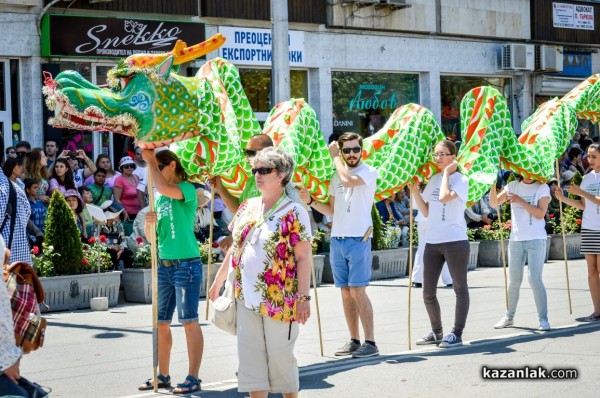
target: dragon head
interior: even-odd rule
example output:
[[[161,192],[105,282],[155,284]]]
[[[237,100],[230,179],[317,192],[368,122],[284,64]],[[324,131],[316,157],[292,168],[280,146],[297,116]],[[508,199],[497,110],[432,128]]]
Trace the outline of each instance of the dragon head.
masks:
[[[226,40],[219,34],[202,43],[189,47],[179,40],[172,52],[161,54],[135,54],[121,61],[108,73],[107,86],[99,87],[88,81],[75,71],[63,71],[54,79],[49,74],[45,75],[44,91],[47,107],[55,112],[55,117],[50,119],[49,123],[56,127],[92,131],[107,131],[127,135],[135,138],[141,147],[158,147],[177,141],[202,134],[218,112],[210,86],[204,79],[182,77],[176,73],[179,64],[192,60],[217,48]]]

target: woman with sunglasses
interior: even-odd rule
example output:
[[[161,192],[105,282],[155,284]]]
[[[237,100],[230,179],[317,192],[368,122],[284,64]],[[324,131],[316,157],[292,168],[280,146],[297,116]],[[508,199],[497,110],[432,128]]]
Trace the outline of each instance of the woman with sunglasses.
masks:
[[[438,344],[442,349],[462,345],[462,335],[470,305],[467,281],[467,271],[470,248],[467,237],[467,229],[464,213],[468,196],[469,183],[467,178],[457,171],[456,148],[451,140],[443,140],[435,146],[433,158],[440,172],[433,176],[422,194],[415,183],[411,185],[411,193],[424,217],[428,218],[429,227],[426,237],[426,244],[423,257],[424,268],[423,273],[423,296],[426,309],[428,313],[432,330],[416,342],[417,345]],[[456,301],[454,326],[452,332],[443,337],[440,306],[436,294],[438,281],[445,261],[447,263],[452,278]]]
[[[201,381],[198,377],[203,351],[203,336],[198,319],[198,309],[202,276],[202,266],[198,244],[194,232],[194,224],[197,202],[195,187],[187,181],[188,177],[176,155],[168,149],[155,154],[153,150],[145,149],[142,154],[158,194],[155,200],[155,211],[146,213],[145,235],[150,237],[150,231],[155,228],[157,238],[159,262],[158,267],[158,388],[166,388],[171,385],[170,368],[170,355],[172,344],[172,336],[170,326],[175,309],[177,309],[178,320],[183,326],[185,332],[189,362],[188,367],[188,374],[184,382],[180,383],[173,390],[173,394],[183,394],[200,391]],[[138,387],[141,391],[154,389],[152,377]]]
[[[144,200],[143,193],[137,189],[139,182],[139,177],[133,173],[137,165],[130,156],[124,156],[119,163],[119,168],[122,174],[116,178],[114,185],[113,192],[115,202],[121,204],[124,208],[124,218],[132,223],[138,213],[144,206]],[[126,235],[130,235],[131,231],[126,231]]]
[[[288,198],[286,186],[293,175],[294,163],[291,157],[281,149],[269,147],[259,151],[252,161],[252,171],[261,196],[249,199],[241,204],[230,226],[233,237],[233,245],[217,274],[209,292],[210,299],[215,300],[231,266],[236,271],[237,337],[239,365],[238,372],[238,392],[250,392],[250,397],[266,397],[269,393],[282,393],[286,397],[298,397],[299,377],[297,362],[293,352],[295,343],[299,333],[298,323],[304,324],[310,316],[309,276],[312,258],[311,243],[311,228],[307,211],[302,205]]]

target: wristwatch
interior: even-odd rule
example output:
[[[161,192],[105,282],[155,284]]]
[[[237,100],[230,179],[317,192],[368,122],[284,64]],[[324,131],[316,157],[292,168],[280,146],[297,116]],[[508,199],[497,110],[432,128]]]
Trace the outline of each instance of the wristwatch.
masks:
[[[311,296],[310,295],[298,294],[297,298],[297,302],[303,303],[304,302],[309,302],[311,300]]]

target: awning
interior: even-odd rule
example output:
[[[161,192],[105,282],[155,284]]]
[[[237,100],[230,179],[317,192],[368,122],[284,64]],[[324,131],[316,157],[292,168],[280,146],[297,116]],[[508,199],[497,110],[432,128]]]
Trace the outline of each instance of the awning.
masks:
[[[540,75],[535,77],[535,96],[557,96],[561,97],[565,95],[585,79],[586,78],[580,77],[575,78],[569,77],[561,77],[544,75]]]

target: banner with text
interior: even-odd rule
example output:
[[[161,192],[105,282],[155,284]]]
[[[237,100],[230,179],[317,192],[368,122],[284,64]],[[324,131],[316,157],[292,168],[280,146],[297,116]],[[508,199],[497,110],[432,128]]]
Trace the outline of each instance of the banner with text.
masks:
[[[572,4],[553,2],[553,26],[557,28],[561,28],[585,30],[594,30],[594,6]]]
[[[219,27],[219,32],[223,34],[227,41],[219,50],[219,56],[237,65],[270,66],[272,62],[272,39],[271,30],[267,29],[258,29],[238,27]],[[290,66],[304,66],[304,32],[296,31],[288,31],[289,60]]]

